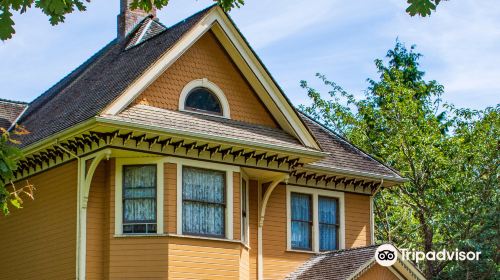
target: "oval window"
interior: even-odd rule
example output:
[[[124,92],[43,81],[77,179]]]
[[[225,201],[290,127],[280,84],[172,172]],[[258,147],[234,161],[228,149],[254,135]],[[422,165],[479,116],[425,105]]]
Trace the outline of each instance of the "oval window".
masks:
[[[222,108],[219,100],[215,94],[205,88],[195,88],[189,93],[186,99],[184,109],[193,111],[218,115],[223,115]]]

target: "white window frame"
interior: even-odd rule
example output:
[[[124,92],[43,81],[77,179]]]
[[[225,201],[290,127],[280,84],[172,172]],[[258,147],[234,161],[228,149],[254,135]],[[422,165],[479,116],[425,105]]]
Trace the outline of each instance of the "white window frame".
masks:
[[[250,213],[249,200],[249,184],[250,184],[248,176],[242,172],[241,171],[240,193],[240,197],[241,197],[243,185],[243,181],[246,181],[246,217],[246,221],[247,222],[243,223],[242,209],[241,211],[242,200],[240,199],[240,212],[241,229],[241,235],[240,239],[244,244],[248,245],[250,239],[249,235],[250,231],[249,226]],[[244,230],[246,233],[246,240],[244,240],[243,235]]]
[[[155,235],[150,233],[136,234],[123,233],[123,203],[122,199],[123,187],[123,166],[130,165],[148,165],[155,164],[157,167],[157,188],[156,193],[157,197],[156,206],[157,213],[156,214],[157,226],[156,224],[157,230],[156,235],[164,233],[164,212],[163,206],[164,196],[164,159],[157,157],[146,157],[144,158],[117,158],[115,165],[115,235],[140,236],[144,235],[146,236]]]
[[[233,240],[233,172],[240,172],[240,168],[236,166],[222,164],[209,162],[193,160],[181,158],[168,158],[166,162],[177,164],[177,235],[182,236],[184,235],[182,229],[182,206],[183,202],[182,197],[182,189],[183,185],[182,178],[183,166],[201,168],[211,170],[224,171],[226,175],[226,193],[225,238],[220,238],[223,239]],[[185,234],[196,239],[198,236]],[[206,238],[207,237],[199,236],[200,239]]]
[[[287,185],[286,199],[287,207],[287,251],[301,251],[319,253],[319,224],[318,201],[318,196],[330,197],[338,199],[339,205],[338,209],[340,222],[339,229],[339,249],[345,249],[345,206],[344,193],[342,192],[321,189],[302,187],[291,185]],[[313,217],[312,236],[312,251],[292,249],[291,242],[291,193],[297,193],[308,194],[312,196]]]
[[[221,117],[229,119],[230,117],[230,109],[229,104],[225,95],[221,89],[214,83],[210,81],[206,78],[198,79],[192,81],[185,85],[181,92],[179,99],[179,111],[182,111],[199,114],[212,116]],[[185,108],[186,99],[191,91],[196,88],[206,88],[216,95],[220,103],[222,111],[222,115],[218,115],[206,113],[190,110]]]

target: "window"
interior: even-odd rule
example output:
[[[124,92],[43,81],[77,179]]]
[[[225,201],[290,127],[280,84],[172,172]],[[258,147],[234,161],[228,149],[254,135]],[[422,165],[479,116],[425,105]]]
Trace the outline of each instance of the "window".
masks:
[[[194,89],[187,95],[184,108],[187,110],[195,111],[212,114],[219,115],[223,114],[221,105],[216,95],[206,88],[199,87]]]
[[[182,90],[179,97],[179,111],[188,111],[201,114],[206,114],[226,118],[230,118],[230,111],[229,104],[222,90],[214,83],[205,78],[194,80],[186,84]]]
[[[123,168],[123,185],[122,195],[123,215],[122,219],[123,223],[123,227],[122,232],[126,234],[149,233],[157,233],[157,228],[156,219],[157,215],[156,202],[156,192],[157,184],[156,165],[125,165]]]
[[[311,195],[298,193],[292,193],[291,196],[291,245],[292,249],[305,250],[312,250],[312,228],[313,224],[312,205],[312,199]]]
[[[219,237],[225,237],[226,195],[226,184],[225,180],[226,172],[184,166],[182,170],[182,230],[183,234]]]
[[[249,242],[248,241],[248,210],[247,189],[247,182],[244,178],[242,181],[241,194],[241,212],[242,240],[245,243]]]
[[[287,250],[295,250],[317,252],[344,249],[345,245],[345,236],[344,197],[344,193],[336,191],[287,185]]]
[[[319,246],[320,251],[329,251],[338,249],[338,233],[339,229],[338,212],[338,199],[330,197],[318,196],[318,207],[319,215],[318,213],[319,223]]]

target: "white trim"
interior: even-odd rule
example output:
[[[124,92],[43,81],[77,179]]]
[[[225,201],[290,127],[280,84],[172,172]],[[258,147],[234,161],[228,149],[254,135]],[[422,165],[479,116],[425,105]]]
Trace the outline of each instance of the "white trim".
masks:
[[[264,279],[263,274],[264,276],[263,255],[263,236],[262,226],[258,225],[258,229],[257,233],[258,237],[258,246],[257,273],[257,278],[258,280],[262,280]],[[258,183],[258,214],[259,220],[261,216],[262,200],[262,184],[259,180]]]
[[[339,250],[345,249],[345,204],[344,193],[335,191],[320,189],[287,185],[286,197],[287,211],[287,251],[293,251],[291,244],[291,199],[290,197],[292,192],[308,194],[312,195],[313,201],[313,218],[312,241],[312,252],[319,253],[319,228],[318,205],[318,196],[334,197],[338,199],[339,203],[339,216],[340,220],[339,231]]]
[[[215,94],[220,103],[222,107],[222,116],[218,117],[230,118],[230,109],[229,104],[226,97],[221,89],[214,83],[205,78],[202,79],[197,79],[192,81],[185,85],[181,92],[179,99],[179,110],[182,111],[213,116],[218,116],[213,114],[205,113],[197,111],[190,110],[185,108],[185,102],[188,95],[193,89],[198,88],[208,88],[211,92]]]
[[[374,245],[375,243],[375,238],[374,231],[375,233],[375,228],[374,223],[375,225],[374,216],[374,197],[372,196],[370,196],[370,237],[371,245]]]
[[[234,240],[233,231],[233,172],[240,172],[240,167],[238,166],[193,160],[173,157],[167,157],[166,162],[177,164],[177,235],[182,236],[188,236],[183,234],[182,229],[182,172],[183,166],[187,166],[222,171],[226,172],[226,204],[225,239]]]
[[[123,224],[122,213],[123,209],[122,200],[122,170],[124,165],[145,164],[156,164],[157,168],[157,212],[157,232],[151,236],[159,235],[164,233],[164,211],[163,207],[164,203],[164,166],[165,158],[159,157],[145,157],[141,158],[116,158],[115,175],[115,229],[114,234],[122,236],[129,234],[123,234]]]
[[[249,235],[250,231],[249,226],[250,211],[249,202],[249,179],[247,175],[242,171],[240,173],[240,197],[243,192],[241,191],[243,187],[243,181],[247,182],[246,183],[246,216],[245,223],[241,222],[241,234],[240,239],[245,245],[249,245],[249,241],[250,239]],[[242,212],[242,199],[240,199],[240,221],[243,221]],[[244,230],[246,233],[246,240],[244,240],[243,235]]]
[[[220,7],[214,7],[194,26],[168,51],[153,64],[142,76],[137,79],[113,102],[103,111],[102,115],[115,115],[123,110],[169,67],[188,49],[202,36],[208,31],[212,29],[220,41],[222,35],[228,44],[223,44],[225,48],[234,48],[239,54],[241,63],[236,63],[241,67],[246,67],[245,72],[245,76],[252,75],[249,80],[254,87],[260,87],[256,91],[259,96],[276,118],[279,124],[289,133],[296,136],[303,143],[309,147],[319,149],[319,146],[292,106],[266,71],[250,48]]]

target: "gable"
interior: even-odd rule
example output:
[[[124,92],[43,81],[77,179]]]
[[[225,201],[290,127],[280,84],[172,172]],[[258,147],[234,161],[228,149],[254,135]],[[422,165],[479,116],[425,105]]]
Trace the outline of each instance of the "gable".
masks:
[[[244,122],[276,128],[278,125],[273,117],[244,77],[220,44],[214,34],[210,31],[205,34],[140,94],[130,106],[141,104],[169,110],[178,110],[179,106],[179,98],[184,87],[191,81],[205,78],[212,82],[220,88],[228,101],[232,119]]]

